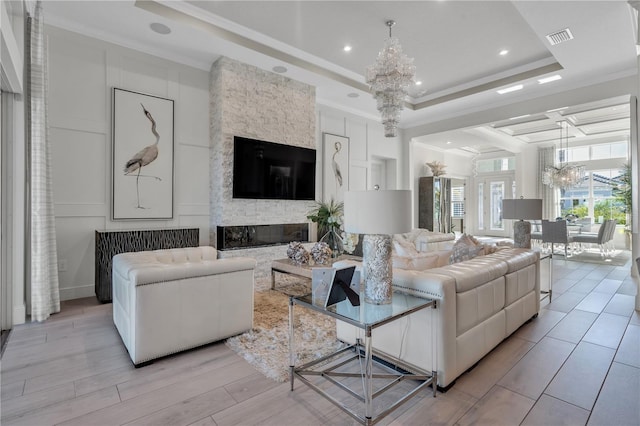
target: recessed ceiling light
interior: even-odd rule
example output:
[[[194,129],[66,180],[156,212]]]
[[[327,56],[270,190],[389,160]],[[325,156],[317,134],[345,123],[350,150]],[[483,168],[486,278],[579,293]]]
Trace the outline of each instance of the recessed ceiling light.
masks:
[[[451,141],[446,141],[447,146],[448,145],[452,143]]]
[[[150,26],[151,30],[159,34],[165,35],[171,33],[171,29],[166,25],[161,23],[155,22],[150,24]]]
[[[349,45],[345,45],[343,49],[346,52],[348,52],[352,50],[352,47]]]
[[[562,77],[561,76],[556,74],[556,75],[551,76],[540,79],[538,79],[539,84],[543,84],[562,79]]]
[[[354,92],[350,92],[352,93],[348,93],[347,96],[351,98],[355,98],[359,97],[359,94]]]
[[[505,49],[501,50],[499,53],[499,55],[504,56],[508,54],[509,52],[509,50]]]
[[[522,84],[518,84],[513,86],[498,90],[497,89],[497,93],[501,94],[505,94],[510,92],[517,91],[523,89],[523,85]]]
[[[422,85],[422,81],[416,81],[415,84],[419,86],[420,85]]]
[[[531,115],[529,114],[524,114],[526,115],[522,115],[514,117],[509,118],[510,120],[514,120],[522,118],[528,117]]]
[[[278,73],[283,73],[287,72],[287,68],[283,66],[275,66],[271,69],[275,72]]]

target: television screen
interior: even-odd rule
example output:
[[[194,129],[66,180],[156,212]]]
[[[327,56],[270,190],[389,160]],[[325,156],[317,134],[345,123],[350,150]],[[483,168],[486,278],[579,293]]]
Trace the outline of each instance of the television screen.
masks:
[[[315,200],[316,150],[235,136],[234,141],[233,184],[233,198],[260,199]]]

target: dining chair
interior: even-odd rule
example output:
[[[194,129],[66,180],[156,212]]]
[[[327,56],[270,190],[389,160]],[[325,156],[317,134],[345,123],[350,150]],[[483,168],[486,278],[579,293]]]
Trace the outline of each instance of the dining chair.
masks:
[[[567,222],[564,220],[558,220],[554,222],[543,220],[542,223],[542,239],[543,243],[551,243],[551,253],[554,254],[554,244],[564,244],[565,259],[568,256],[568,251],[572,242],[574,237],[569,235],[567,227]]]
[[[607,252],[606,248],[606,244],[608,240],[611,228],[611,222],[613,222],[613,229],[615,229],[615,221],[606,220],[600,227],[597,233],[586,233],[578,234],[573,236],[573,241],[581,245],[582,243],[595,244],[599,246],[600,250],[601,257],[604,258]]]

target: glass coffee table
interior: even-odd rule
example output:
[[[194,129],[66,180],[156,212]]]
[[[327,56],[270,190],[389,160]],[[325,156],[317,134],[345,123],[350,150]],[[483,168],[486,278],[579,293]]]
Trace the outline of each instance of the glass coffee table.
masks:
[[[290,376],[292,392],[294,388],[294,378],[298,379],[327,399],[360,423],[372,426],[424,388],[432,385],[434,398],[437,388],[437,374],[435,370],[428,372],[406,364],[398,359],[392,359],[372,348],[372,331],[376,328],[424,309],[436,307],[436,300],[422,298],[394,291],[392,298],[392,303],[387,305],[375,305],[362,302],[360,306],[352,306],[348,299],[326,308],[313,303],[311,295],[299,296],[290,296],[289,318]],[[294,308],[295,304],[345,322],[363,330],[364,338],[334,353],[299,366],[295,365],[295,333]],[[374,400],[400,383],[407,387],[400,390],[389,403],[378,407],[374,414]],[[335,397],[337,388],[346,396],[364,404],[364,410],[354,408],[360,404],[347,403]],[[357,362],[362,368],[355,372],[347,365]],[[435,352],[435,341],[431,345]],[[330,387],[324,386],[327,381]]]
[[[289,259],[290,258],[273,260],[271,267],[271,289],[276,290],[276,273],[279,273],[293,275],[310,279],[312,278],[312,271],[314,267],[330,267],[333,263],[344,260],[351,260],[362,261],[362,258],[350,255],[342,255],[333,259],[332,259],[326,264],[298,264]]]

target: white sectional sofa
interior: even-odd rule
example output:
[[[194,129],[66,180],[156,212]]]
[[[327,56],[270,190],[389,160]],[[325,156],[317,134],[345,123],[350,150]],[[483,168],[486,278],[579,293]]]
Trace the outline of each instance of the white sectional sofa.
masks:
[[[441,267],[419,271],[393,268],[393,284],[395,289],[420,297],[437,299],[437,308],[419,311],[397,321],[392,322],[373,331],[373,347],[391,357],[396,358],[427,371],[437,370],[438,376],[438,386],[447,388],[463,373],[476,363],[503,340],[539,312],[540,266],[539,253],[525,249],[505,248],[494,253],[476,257],[470,260]],[[360,335],[361,330],[341,321],[337,321],[338,339],[351,343]]]
[[[253,324],[254,271],[256,264],[255,259],[239,257],[217,260],[217,250],[212,247],[193,247],[117,254],[113,259],[113,319],[133,362],[137,366],[160,357],[223,339],[251,329]]]
[[[455,236],[451,233],[446,233],[432,232],[425,229],[415,228],[411,232],[403,234],[397,234],[393,236],[392,264],[394,269],[424,270],[444,266],[448,264],[452,248],[455,242]]]

